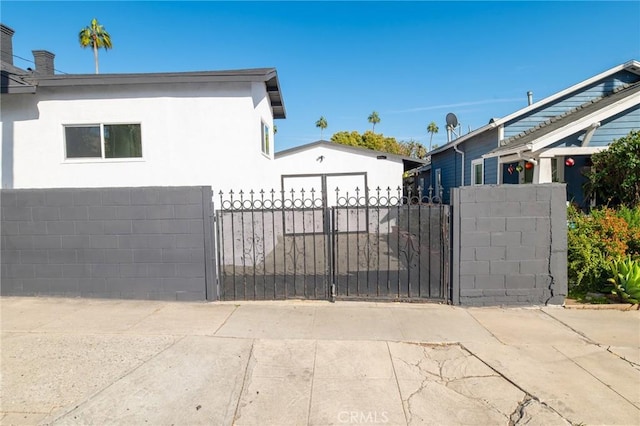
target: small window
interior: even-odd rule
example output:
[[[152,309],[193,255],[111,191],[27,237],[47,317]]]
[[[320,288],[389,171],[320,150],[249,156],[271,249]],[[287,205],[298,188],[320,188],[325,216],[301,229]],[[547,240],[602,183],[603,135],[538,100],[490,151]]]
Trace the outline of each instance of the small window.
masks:
[[[484,163],[483,159],[472,160],[471,167],[471,171],[472,185],[483,185],[484,181],[484,171],[483,169]]]
[[[80,159],[84,158],[103,159],[142,158],[141,135],[141,128],[140,124],[98,124],[96,125],[70,126],[65,126],[65,155],[67,159]]]
[[[439,168],[435,170],[435,185],[436,195],[438,195],[440,191],[441,189],[442,191],[442,182],[441,169]]]
[[[262,121],[261,144],[262,153],[268,156],[270,155],[270,129],[268,125],[263,122]]]

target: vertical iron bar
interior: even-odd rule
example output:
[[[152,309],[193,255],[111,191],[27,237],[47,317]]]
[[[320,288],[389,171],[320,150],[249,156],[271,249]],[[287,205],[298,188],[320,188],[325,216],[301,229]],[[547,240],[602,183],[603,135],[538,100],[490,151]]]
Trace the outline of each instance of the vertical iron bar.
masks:
[[[284,188],[281,191],[281,197],[282,203],[281,207],[282,211],[282,220],[283,242],[283,281],[284,289],[283,287],[284,294],[284,298],[287,299],[288,297],[287,279],[286,258],[287,257],[286,252],[286,238],[287,234],[286,231],[286,227],[285,212],[286,214],[285,205],[285,193]]]
[[[409,187],[408,193],[407,206],[406,204],[407,214],[407,239],[408,237],[407,246],[407,297],[411,298],[411,262],[413,258],[413,253],[409,253],[409,250],[413,248],[413,245],[411,243],[412,239],[410,218],[411,214],[411,190]]]
[[[340,268],[340,263],[338,260],[340,257],[340,242],[339,238],[340,234],[339,232],[338,205],[331,208],[330,230],[331,228],[331,246],[333,249],[331,259],[331,282],[329,286],[329,293],[332,293],[331,286],[332,284],[336,295],[339,294],[338,287],[341,283],[338,281],[339,275],[338,269]]]
[[[355,235],[356,239],[356,264],[357,262],[356,269],[357,273],[356,278],[356,295],[359,296],[361,295],[359,282],[360,280],[360,248],[359,244],[360,236],[360,225],[359,216],[360,212],[359,207],[359,189],[357,186],[355,190],[356,194],[356,231]]]
[[[262,238],[262,255],[263,261],[262,259],[263,269],[262,271],[263,275],[263,299],[266,300],[266,245],[265,241],[266,237],[266,231],[264,215],[264,191],[262,188],[260,192],[261,200],[261,216]]]
[[[313,282],[314,286],[314,299],[317,299],[317,265],[316,242],[316,215],[315,196],[315,192],[313,186],[311,190],[312,214],[312,222],[313,230],[312,228],[313,251],[313,260],[314,278]]]
[[[349,296],[350,284],[350,258],[351,254],[350,247],[350,233],[349,215],[350,211],[349,206],[349,194],[350,193],[346,192],[346,213],[347,211],[346,220],[346,229],[347,245],[346,249],[347,253],[346,258],[346,295]]]
[[[433,218],[432,209],[433,206],[430,202],[429,207],[429,214],[428,219],[429,217],[428,236],[428,245],[429,249],[428,266],[429,273],[428,276],[428,297],[432,298],[432,289],[431,291],[432,279],[431,281],[432,272],[431,274],[432,268],[431,264],[432,258],[432,243],[431,226]]]
[[[417,254],[418,258],[418,297],[422,296],[422,279],[421,275],[422,257],[421,248],[422,250],[421,242],[422,244],[422,206],[419,199],[418,208],[418,220],[417,224],[418,240],[418,250]],[[418,190],[419,195],[420,194],[421,190]]]
[[[390,255],[391,249],[390,245],[391,231],[391,216],[390,187],[387,187],[387,205],[386,209],[389,219],[387,222],[387,259],[387,297],[390,293],[390,283],[391,279],[390,274],[391,274],[390,261]]]
[[[376,190],[377,191],[376,202],[376,213],[377,211],[376,220],[376,234],[377,256],[376,281],[376,295],[379,296],[380,294],[380,284],[379,280],[380,270],[380,195],[379,197],[380,189],[379,185]]]
[[[293,263],[293,287],[294,297],[297,296],[297,237],[296,233],[295,220],[296,212],[294,203],[295,197],[295,192],[293,188],[291,190],[291,205],[292,227],[292,236],[293,240],[292,249],[293,257],[292,255]]]
[[[254,300],[258,299],[257,298],[257,294],[256,273],[256,240],[255,229],[254,206],[254,191],[250,189],[251,211],[252,237],[253,267],[253,282]]]
[[[306,285],[307,277],[306,262],[307,264],[306,239],[306,224],[305,215],[306,211],[305,206],[304,191],[303,187],[301,191],[302,205],[302,219],[303,231],[302,235],[303,241],[303,293],[305,298],[307,298],[307,290]]]
[[[240,192],[239,190],[241,210],[240,209],[241,219],[242,244],[242,256],[241,256],[243,268],[243,292],[245,300],[247,299],[246,264],[246,258],[245,237],[245,233],[244,214],[245,216],[243,192],[241,189]]]
[[[226,300],[225,288],[225,284],[226,272],[224,268],[224,263],[225,259],[224,252],[225,254],[224,245],[224,236],[223,232],[224,230],[223,218],[224,214],[223,197],[223,193],[221,190],[219,194],[221,201],[220,205],[218,224],[219,230],[218,234],[218,238],[220,250],[218,252],[219,267],[218,269],[221,274],[219,274],[220,286],[220,292],[222,300]]]
[[[237,288],[236,277],[237,275],[236,270],[235,247],[235,226],[234,222],[235,222],[233,206],[233,191],[230,191],[231,208],[230,213],[231,211],[231,224],[232,246],[232,261],[233,269],[232,267],[233,273],[233,284],[234,300],[238,300],[237,295]]]
[[[398,298],[400,297],[401,279],[400,274],[401,276],[400,261],[400,245],[401,223],[401,219],[402,195],[402,191],[400,187],[398,187],[397,192],[398,192],[397,215],[397,229],[398,233],[397,238],[398,247],[397,280],[397,294]]]
[[[277,284],[277,252],[276,241],[275,218],[275,213],[276,211],[274,203],[275,203],[275,191],[273,188],[271,191],[271,208],[270,212],[272,220],[272,231],[273,253],[273,288],[274,300],[277,299],[277,290],[276,288]],[[266,265],[266,258],[265,263]]]

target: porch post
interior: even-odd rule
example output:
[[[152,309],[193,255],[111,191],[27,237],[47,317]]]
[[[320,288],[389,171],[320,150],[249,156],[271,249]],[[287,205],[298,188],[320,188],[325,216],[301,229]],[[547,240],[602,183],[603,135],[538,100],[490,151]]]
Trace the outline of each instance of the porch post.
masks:
[[[533,183],[536,184],[548,183],[552,183],[552,169],[551,158],[539,158],[536,166],[534,170]]]

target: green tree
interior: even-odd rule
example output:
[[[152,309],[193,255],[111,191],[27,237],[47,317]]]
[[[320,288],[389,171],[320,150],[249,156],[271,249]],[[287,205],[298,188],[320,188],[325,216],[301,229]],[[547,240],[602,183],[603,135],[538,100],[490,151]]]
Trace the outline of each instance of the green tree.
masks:
[[[375,125],[379,123],[381,120],[378,113],[375,111],[373,111],[368,117],[368,122],[373,124],[372,130],[375,134]]]
[[[328,124],[326,118],[323,116],[322,116],[316,121],[315,125],[318,129],[319,127],[321,131],[321,141],[323,138],[323,132],[328,126]]]
[[[404,141],[400,142],[403,151],[403,155],[409,157],[423,159],[427,156],[427,151],[425,147],[420,143],[414,140],[410,140],[408,141]]]
[[[430,134],[429,147],[429,153],[432,149],[432,143],[433,135],[438,133],[439,129],[437,125],[433,120],[432,122],[430,122],[427,128],[427,132]]]
[[[103,26],[98,23],[97,19],[93,18],[90,25],[82,29],[79,33],[79,41],[82,48],[93,47],[95,66],[95,73],[99,74],[98,48],[111,49],[112,47],[112,42],[109,33],[105,30]]]
[[[612,142],[608,149],[592,155],[592,165],[591,170],[585,174],[588,180],[585,186],[586,193],[590,196],[596,195],[601,200],[610,205],[616,205],[620,204],[632,207],[640,206],[640,131],[632,130],[629,134]]]
[[[393,137],[386,137],[382,134],[377,134],[368,129],[362,134],[356,131],[341,131],[336,133],[331,136],[331,141],[345,145],[358,147],[405,156],[410,156],[416,158],[424,158],[426,155],[426,149],[419,143],[415,141],[399,142]]]
[[[330,140],[336,143],[351,146],[356,146],[363,147],[362,136],[356,131],[349,132],[347,131],[340,131],[331,136]]]

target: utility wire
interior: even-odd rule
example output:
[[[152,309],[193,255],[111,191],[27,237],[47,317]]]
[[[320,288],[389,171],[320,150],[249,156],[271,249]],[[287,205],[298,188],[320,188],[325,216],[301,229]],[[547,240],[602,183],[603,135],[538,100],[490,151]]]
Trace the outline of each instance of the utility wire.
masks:
[[[13,54],[13,57],[16,58],[20,59],[33,64],[35,65],[35,62],[32,60],[25,58],[22,57],[18,55]],[[54,72],[55,71],[62,74],[69,74],[67,73],[62,71],[54,68]]]

